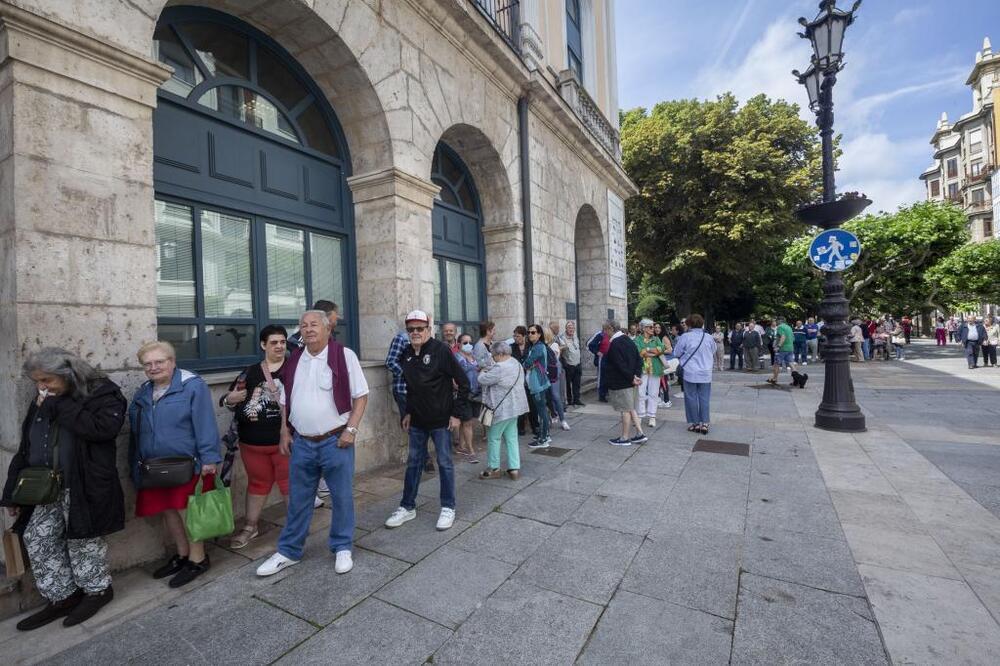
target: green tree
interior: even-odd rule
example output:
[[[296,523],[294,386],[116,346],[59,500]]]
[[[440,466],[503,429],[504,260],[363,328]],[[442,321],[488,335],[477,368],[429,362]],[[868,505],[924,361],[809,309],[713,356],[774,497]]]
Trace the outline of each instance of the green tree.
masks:
[[[752,309],[756,273],[763,265],[780,263],[787,242],[802,230],[792,213],[817,192],[821,174],[816,130],[798,116],[798,106],[758,95],[741,107],[730,93],[713,100],[683,100],[658,103],[651,111],[639,108],[621,114],[623,165],[641,192],[626,203],[626,213],[630,271],[639,283],[647,275],[646,285],[660,285],[680,313],[702,310],[711,319],[713,314],[740,316],[720,309]]]
[[[958,248],[928,270],[925,277],[928,293],[934,294],[935,300],[944,309],[950,306],[960,309],[977,310],[980,303],[1000,303],[1000,282],[997,278],[997,268],[1000,264],[1000,240],[994,239],[986,242],[966,244]]]
[[[862,249],[859,261],[844,274],[846,294],[854,310],[871,314],[890,312],[901,314],[925,312],[938,307],[943,286],[924,280],[926,272],[968,241],[967,220],[961,209],[953,205],[934,202],[919,202],[891,213],[868,215],[845,223],[843,227],[858,236]],[[817,230],[791,243],[785,255],[785,263],[795,266],[809,266],[808,247]]]

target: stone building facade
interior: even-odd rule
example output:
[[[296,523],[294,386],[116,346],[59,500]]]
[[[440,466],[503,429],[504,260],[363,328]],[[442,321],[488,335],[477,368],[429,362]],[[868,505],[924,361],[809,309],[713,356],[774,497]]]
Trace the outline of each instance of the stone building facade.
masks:
[[[931,140],[934,162],[919,176],[925,183],[927,200],[950,201],[964,208],[969,220],[969,230],[974,243],[996,237],[1000,232],[996,227],[996,220],[1000,219],[994,210],[1000,209],[1000,197],[994,197],[994,193],[1000,192],[1000,172],[996,169],[1000,157],[996,136],[1000,129],[996,109],[1000,102],[1000,54],[993,52],[990,40],[985,38],[982,49],[976,53],[974,66],[966,81],[972,92],[972,110],[951,123],[943,112]]]
[[[358,445],[359,472],[398,457],[401,442],[382,359],[406,312],[417,307],[466,325],[492,318],[504,334],[527,320],[576,319],[585,335],[610,313],[625,316],[623,201],[636,192],[620,165],[613,0],[61,0],[0,0],[0,335],[9,342],[0,350],[0,474],[5,476],[31,389],[19,372],[25,356],[40,345],[67,346],[107,372],[131,395],[143,378],[134,353],[143,342],[166,337],[180,349],[180,365],[201,372],[217,393],[254,357],[257,331],[269,320],[293,324],[299,311],[316,298],[336,299],[344,315],[337,334],[359,352],[372,392]],[[120,568],[162,555],[162,537],[154,523],[134,520],[111,540],[113,565]]]

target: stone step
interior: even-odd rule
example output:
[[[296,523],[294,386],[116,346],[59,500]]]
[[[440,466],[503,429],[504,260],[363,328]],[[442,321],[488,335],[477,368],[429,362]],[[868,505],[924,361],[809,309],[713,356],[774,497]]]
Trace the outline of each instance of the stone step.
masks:
[[[41,605],[43,601],[35,589],[30,574],[18,577],[7,577],[5,566],[0,562],[0,621],[18,614],[25,610]]]

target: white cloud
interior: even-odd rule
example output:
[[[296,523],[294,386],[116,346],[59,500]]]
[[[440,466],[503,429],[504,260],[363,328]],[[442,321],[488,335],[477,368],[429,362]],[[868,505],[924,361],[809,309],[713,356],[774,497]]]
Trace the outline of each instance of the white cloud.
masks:
[[[894,212],[899,205],[907,205],[925,198],[924,185],[916,178],[929,158],[930,151],[926,138],[917,138],[893,141],[885,133],[870,133],[847,139],[841,145],[843,152],[838,164],[838,192],[859,191],[865,193],[873,202],[869,212],[883,211]]]

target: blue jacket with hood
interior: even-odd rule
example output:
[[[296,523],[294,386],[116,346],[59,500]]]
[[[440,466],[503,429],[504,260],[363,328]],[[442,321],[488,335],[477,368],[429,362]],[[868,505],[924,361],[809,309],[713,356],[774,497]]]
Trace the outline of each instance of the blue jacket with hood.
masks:
[[[129,457],[131,475],[138,488],[139,484],[138,461],[164,457],[187,456],[195,458],[195,471],[199,474],[202,464],[217,464],[221,462],[219,435],[209,388],[202,378],[187,370],[175,369],[169,389],[154,405],[152,398],[153,382],[148,380],[139,387],[129,408],[129,421],[132,433]]]

